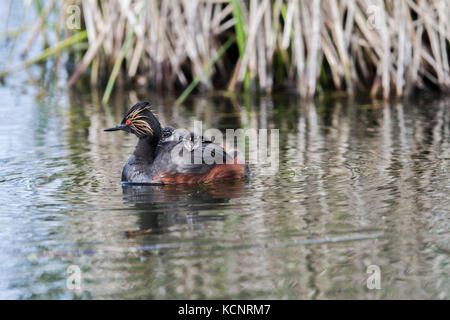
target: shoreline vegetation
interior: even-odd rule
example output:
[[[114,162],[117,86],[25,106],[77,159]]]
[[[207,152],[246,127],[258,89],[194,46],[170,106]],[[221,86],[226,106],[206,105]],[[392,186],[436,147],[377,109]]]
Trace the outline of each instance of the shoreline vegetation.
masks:
[[[25,36],[22,46],[14,45],[10,55],[20,53],[23,60],[18,66],[5,66],[0,72],[1,79],[19,70],[52,58],[58,65],[62,53],[66,52],[74,67],[70,72],[67,87],[75,85],[81,78],[90,79],[90,83],[105,88],[102,102],[106,104],[117,81],[124,81],[160,91],[182,92],[177,101],[181,103],[194,89],[203,90],[218,89],[232,92],[251,91],[269,92],[289,88],[307,99],[323,91],[342,91],[351,96],[362,92],[374,97],[384,98],[409,96],[414,90],[429,89],[447,92],[450,87],[450,2],[442,0],[249,0],[157,0],[49,1],[33,0],[24,10],[37,10],[38,20],[30,27],[21,26],[18,30],[7,30],[2,37],[10,39]],[[38,43],[43,43],[42,53],[34,57],[29,57],[30,49]]]

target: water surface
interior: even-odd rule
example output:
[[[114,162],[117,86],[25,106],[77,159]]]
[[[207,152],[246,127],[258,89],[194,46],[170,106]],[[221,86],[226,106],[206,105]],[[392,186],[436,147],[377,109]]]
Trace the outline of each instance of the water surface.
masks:
[[[38,85],[8,85],[0,88],[0,164],[0,198],[3,206],[0,212],[0,298],[106,299],[250,298],[323,299],[449,298],[450,182],[450,98],[424,99],[415,102],[367,103],[339,100],[303,102],[294,96],[224,98],[219,95],[193,98],[181,107],[173,107],[173,99],[130,90],[117,94],[107,108],[101,107],[98,93],[70,93],[60,89],[51,90],[41,79]],[[107,133],[101,130],[120,120],[124,112],[134,101],[149,98],[162,123],[189,129],[194,118],[213,128],[280,128],[280,166],[275,174],[266,175],[262,166],[251,165],[253,176],[249,181],[198,186],[122,186],[119,182],[122,167],[136,143],[135,137],[121,132]],[[82,292],[71,291],[65,286],[70,265],[79,266],[82,276]],[[381,290],[369,290],[366,284],[369,265],[378,265],[381,271]]]

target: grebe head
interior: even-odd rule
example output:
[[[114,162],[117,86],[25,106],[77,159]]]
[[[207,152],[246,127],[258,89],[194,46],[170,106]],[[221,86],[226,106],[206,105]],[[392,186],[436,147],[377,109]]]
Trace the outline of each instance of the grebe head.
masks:
[[[162,131],[160,123],[153,113],[150,110],[149,102],[139,102],[132,106],[125,115],[120,124],[110,128],[105,129],[104,131],[113,131],[122,130],[134,134],[139,138],[155,137],[159,139],[162,135]]]
[[[171,126],[167,126],[162,129],[162,135],[161,139],[164,140],[170,140],[170,139],[175,131],[175,130],[176,129]]]

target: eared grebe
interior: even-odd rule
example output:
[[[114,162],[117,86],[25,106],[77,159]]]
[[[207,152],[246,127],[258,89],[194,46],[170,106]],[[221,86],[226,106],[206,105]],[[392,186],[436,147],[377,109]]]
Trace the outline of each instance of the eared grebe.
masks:
[[[162,128],[159,121],[151,111],[148,102],[138,102],[126,113],[121,123],[104,131],[111,131],[122,130],[137,136],[139,140],[134,152],[125,165],[122,172],[122,182],[132,183],[159,184],[200,183],[243,178],[249,175],[249,170],[246,164],[238,163],[236,153],[232,157],[220,146],[190,133],[176,137],[174,128],[169,126]],[[221,160],[212,162],[211,158]]]

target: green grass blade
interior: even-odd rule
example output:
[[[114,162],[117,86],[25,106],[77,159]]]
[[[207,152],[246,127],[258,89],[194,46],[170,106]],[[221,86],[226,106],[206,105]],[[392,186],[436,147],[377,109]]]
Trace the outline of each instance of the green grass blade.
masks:
[[[243,18],[240,1],[238,0],[231,0],[233,16],[235,20],[235,29],[240,58],[241,60],[243,57],[245,52],[246,40],[245,28],[244,27]],[[250,81],[248,72],[246,71],[244,78],[244,89],[247,90],[250,88]]]
[[[237,39],[233,36],[224,43],[220,48],[215,56],[209,61],[207,65],[203,68],[201,77],[202,76],[203,76],[207,73],[208,73],[211,68],[217,61],[229,48],[236,40]],[[175,102],[176,105],[179,105],[184,102],[184,101],[198,84],[200,80],[201,76],[197,76],[183,92]]]
[[[46,59],[51,56],[61,51],[66,48],[70,47],[86,39],[87,37],[87,31],[81,31],[67,38],[53,46],[44,50],[39,56],[30,59],[24,62],[20,65],[12,69],[2,72],[1,77],[2,77],[13,72],[15,72],[28,67],[31,65]]]
[[[242,12],[239,0],[231,0],[233,16],[236,22],[235,23],[235,29],[238,47],[241,59],[243,57],[245,49],[246,37],[243,21]]]
[[[102,99],[102,104],[107,104],[109,100],[116,79],[120,70],[120,67],[124,59],[127,52],[133,41],[134,37],[134,31],[130,31],[127,36],[125,41],[119,53],[119,55],[114,64],[113,69],[108,80],[107,86],[105,90],[105,92]]]
[[[68,47],[70,47],[86,39],[87,37],[87,31],[81,31],[65,39],[54,46],[47,49],[43,51],[41,55],[35,58],[29,60],[24,63],[27,67],[32,64],[36,63],[47,58],[64,49]]]

